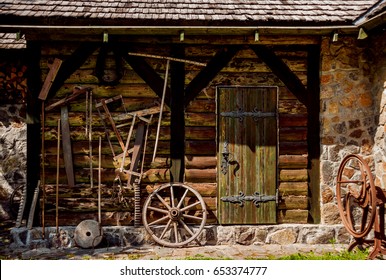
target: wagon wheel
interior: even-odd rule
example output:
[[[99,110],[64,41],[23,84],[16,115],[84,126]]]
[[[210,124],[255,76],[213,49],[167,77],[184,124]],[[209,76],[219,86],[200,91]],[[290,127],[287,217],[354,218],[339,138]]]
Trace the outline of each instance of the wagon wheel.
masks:
[[[340,216],[345,227],[354,238],[364,238],[369,233],[373,226],[376,212],[376,190],[373,178],[368,164],[358,155],[348,155],[343,160],[338,169],[336,193]]]
[[[10,210],[13,217],[16,217],[18,213],[20,204],[23,198],[23,193],[24,185],[20,185],[16,187],[11,194],[9,200]]]
[[[142,213],[143,225],[147,231],[157,243],[169,247],[180,247],[185,245],[196,239],[201,232],[206,222],[207,213],[205,203],[200,195],[197,191],[190,187],[181,183],[168,183],[162,185],[151,194],[149,195],[144,204]]]

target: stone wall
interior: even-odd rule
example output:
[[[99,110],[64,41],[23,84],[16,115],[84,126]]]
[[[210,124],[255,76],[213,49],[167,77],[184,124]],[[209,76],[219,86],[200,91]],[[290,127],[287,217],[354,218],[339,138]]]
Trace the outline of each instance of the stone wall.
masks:
[[[332,42],[330,38],[323,38],[322,42],[321,97],[321,110],[320,114],[321,128],[321,221],[325,224],[334,224],[341,223],[335,197],[335,182],[339,165],[344,156],[348,154],[360,154],[368,162],[376,177],[376,184],[384,187],[384,178],[386,170],[385,129],[386,114],[383,109],[386,103],[385,92],[386,73],[385,40],[386,36],[384,35],[373,36],[365,40],[358,40],[354,37],[345,37],[336,42]]]
[[[0,107],[0,220],[6,220],[12,217],[9,205],[9,199],[11,194],[16,187],[21,184],[25,184],[26,178],[26,155],[27,151],[26,134],[26,125],[24,116],[25,114],[25,105],[16,104],[2,105]]]

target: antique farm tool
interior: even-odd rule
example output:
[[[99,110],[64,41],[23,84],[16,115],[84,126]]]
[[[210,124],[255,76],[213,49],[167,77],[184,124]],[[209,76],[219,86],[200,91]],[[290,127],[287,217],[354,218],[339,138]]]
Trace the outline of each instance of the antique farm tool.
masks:
[[[42,234],[43,240],[45,237],[45,205],[46,197],[45,174],[45,102],[48,96],[49,92],[58,72],[60,67],[62,63],[62,60],[55,58],[50,68],[50,70],[45,80],[42,88],[39,94],[38,98],[42,101],[41,110],[41,134],[42,132],[41,140],[41,144],[42,170],[42,174],[41,183],[43,195],[42,202]]]
[[[167,183],[162,185],[149,195],[144,204],[142,214],[142,221],[144,226],[147,231],[156,242],[162,245],[170,247],[181,247],[197,239],[203,228],[206,222],[207,212],[205,202],[199,193],[191,187],[181,183]]]
[[[61,117],[62,133],[63,155],[68,184],[71,188],[75,186],[75,182],[73,166],[72,152],[70,132],[68,105],[71,101],[75,100],[78,96],[83,95],[91,90],[90,88],[83,88],[83,89],[76,87],[73,91],[71,95],[52,104],[46,107],[44,111],[49,111],[61,106]]]
[[[33,199],[31,203],[30,210],[27,223],[27,229],[32,229],[34,218],[36,206],[38,199],[40,187],[40,180],[39,180],[35,189]]]
[[[168,77],[170,61],[168,58],[167,62],[164,80],[163,94],[162,95],[161,101],[160,110],[157,128],[155,144],[153,154],[152,162],[154,162],[156,156],[158,143],[160,130],[161,123],[162,119],[162,115],[164,106],[166,92]]]
[[[13,195],[15,195],[10,197],[13,198],[17,195],[18,192],[20,187],[22,191],[20,198],[20,202],[17,216],[16,223],[15,227],[19,228],[21,226],[23,218],[27,196],[27,189],[25,185],[23,185],[13,191]],[[10,200],[13,201],[13,200],[14,199]],[[12,204],[11,205],[12,207]]]
[[[338,170],[336,192],[338,206],[341,219],[347,231],[353,236],[354,240],[349,246],[348,250],[351,251],[357,246],[369,245],[373,244],[373,248],[368,257],[369,259],[373,259],[379,254],[386,254],[385,215],[386,191],[375,185],[371,171],[366,161],[361,156],[352,154],[345,157],[342,161]],[[374,240],[365,239],[372,230],[374,231]]]
[[[103,229],[101,225],[101,169],[102,171],[101,162],[101,137],[99,137],[98,154],[98,221],[93,220],[91,219],[85,220],[78,224],[74,232],[74,239],[77,245],[83,248],[88,248],[95,247],[99,245],[103,238]]]
[[[58,119],[57,138],[57,158],[56,165],[57,163],[56,178],[56,196],[55,211],[56,215],[55,216],[56,227],[56,231],[57,237],[59,234],[59,182],[60,162],[60,144],[61,138],[60,140],[61,130],[61,121],[62,120]]]
[[[62,135],[63,155],[64,161],[67,178],[68,184],[71,189],[75,186],[75,182],[73,166],[72,149],[70,134],[69,116],[68,111],[68,107],[66,106],[62,106],[61,109],[61,123]]]

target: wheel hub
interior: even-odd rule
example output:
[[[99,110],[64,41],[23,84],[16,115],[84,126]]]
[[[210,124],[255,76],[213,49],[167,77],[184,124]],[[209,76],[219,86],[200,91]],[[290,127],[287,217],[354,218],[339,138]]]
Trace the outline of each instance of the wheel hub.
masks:
[[[171,208],[169,211],[170,218],[174,221],[176,221],[180,219],[181,213],[179,210],[180,209],[175,208]]]

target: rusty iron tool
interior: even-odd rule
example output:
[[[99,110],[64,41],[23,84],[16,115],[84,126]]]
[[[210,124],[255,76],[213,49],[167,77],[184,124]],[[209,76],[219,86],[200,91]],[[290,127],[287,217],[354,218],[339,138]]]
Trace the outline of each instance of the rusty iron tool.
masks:
[[[90,187],[93,188],[93,165],[92,136],[92,92],[91,90],[87,96],[88,103],[86,106],[86,110],[88,110],[88,112],[86,114],[87,119],[86,123],[87,133],[89,144],[89,158],[90,180]],[[88,108],[87,106],[88,104]]]
[[[46,198],[45,177],[45,102],[43,99],[41,107],[41,152],[42,172],[42,179],[41,177],[42,185],[41,183],[42,191],[42,239],[45,239],[45,206]]]
[[[102,168],[101,161],[101,153],[102,147],[101,149],[102,144],[102,140],[100,136],[99,138],[98,155],[98,219],[100,226],[101,224],[101,172]]]
[[[68,184],[71,189],[75,186],[75,182],[73,166],[72,150],[70,134],[70,128],[69,121],[68,108],[67,106],[63,106],[62,108],[61,106],[61,122],[62,138],[63,152],[63,156],[67,178]]]
[[[55,204],[56,210],[56,219],[55,217],[56,225],[56,234],[59,235],[59,204],[59,181],[60,161],[60,145],[61,125],[61,121],[62,120],[58,119],[57,138],[57,160],[56,165],[57,163],[56,178],[56,206]]]
[[[66,105],[77,98],[79,96],[88,92],[92,89],[88,87],[87,88],[83,88],[75,87],[70,95],[52,104],[47,106],[45,109],[47,112],[52,110],[58,107],[62,107],[62,106]]]
[[[39,194],[40,186],[40,181],[39,179],[37,185],[35,189],[33,199],[30,208],[30,210],[27,223],[27,229],[32,229],[34,218],[36,206]]]
[[[167,87],[168,77],[169,70],[170,60],[167,60],[167,62],[164,80],[164,84],[163,91],[160,108],[159,118],[157,128],[156,137],[153,155],[152,162],[154,162],[156,156],[158,143],[160,130],[161,123],[163,110],[164,106],[166,91]]]

